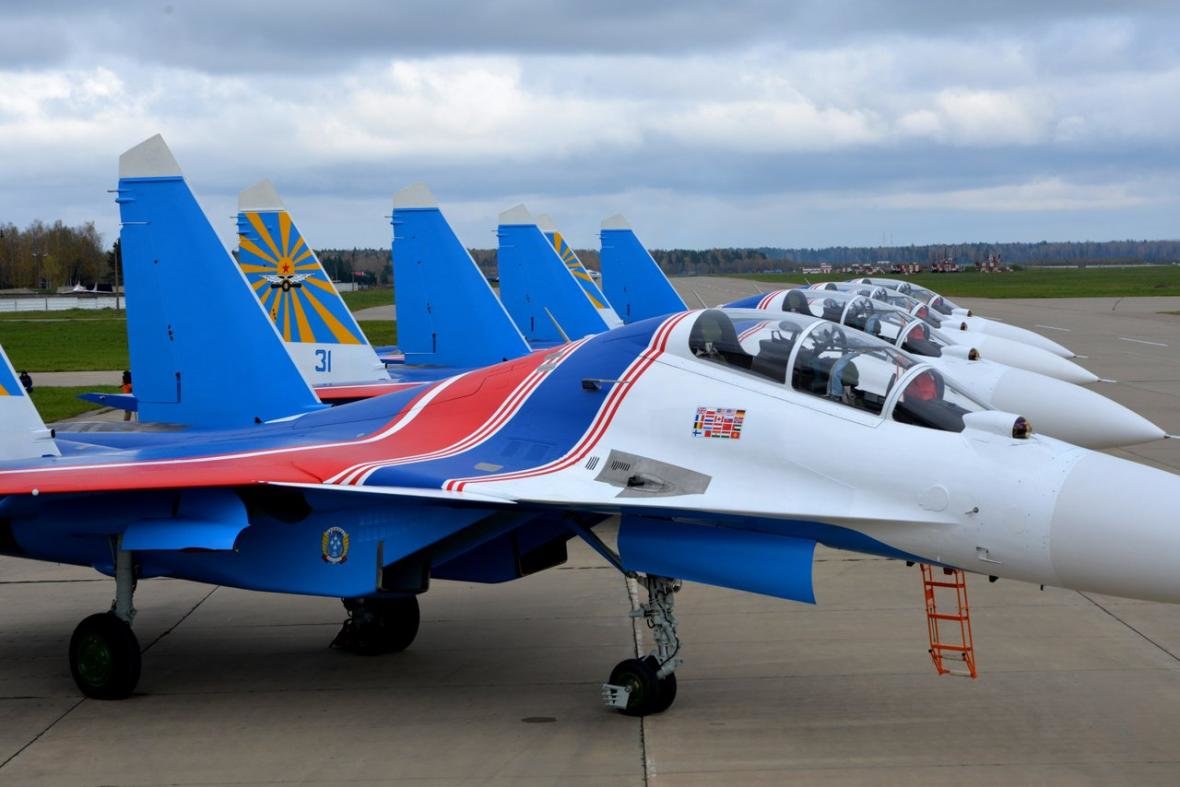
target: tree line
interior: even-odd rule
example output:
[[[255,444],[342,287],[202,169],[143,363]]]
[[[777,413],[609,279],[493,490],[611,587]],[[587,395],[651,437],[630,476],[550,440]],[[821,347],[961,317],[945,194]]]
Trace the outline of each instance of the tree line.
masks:
[[[89,289],[97,283],[111,283],[114,273],[114,256],[104,248],[101,235],[91,221],[71,227],[59,220],[50,225],[36,220],[22,229],[11,223],[0,223],[0,289],[22,288],[48,290],[80,283]]]

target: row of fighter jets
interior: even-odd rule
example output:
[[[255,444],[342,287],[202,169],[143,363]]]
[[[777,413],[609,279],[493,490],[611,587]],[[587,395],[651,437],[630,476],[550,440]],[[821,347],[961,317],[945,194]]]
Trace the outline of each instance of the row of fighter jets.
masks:
[[[653,632],[653,653],[617,664],[603,688],[606,704],[633,715],[661,712],[674,701],[681,645],[673,612],[674,593],[684,579],[813,603],[811,564],[816,544],[1001,577],[1144,599],[1180,602],[1180,539],[1167,504],[1180,492],[1180,477],[1091,450],[1164,438],[1164,430],[1082,384],[1098,382],[1062,346],[1024,329],[971,314],[945,298],[903,282],[873,279],[764,293],[723,307],[689,310],[621,216],[602,225],[602,289],[547,219],[534,219],[521,205],[500,215],[498,297],[421,184],[396,194],[392,217],[398,348],[371,347],[269,182],[242,192],[237,261],[223,248],[163,140],[158,135],[122,154],[117,192],[135,393],[103,400],[139,412],[138,429],[48,431],[4,362],[0,375],[0,549],[3,553],[94,567],[116,579],[112,610],[83,619],[70,641],[70,672],[86,696],[122,699],[136,688],[142,662],[132,626],[137,579],[168,576],[251,589],[340,597],[349,615],[334,643],[348,651],[385,652],[407,648],[419,628],[417,597],[436,579],[506,582],[562,563],[569,539],[579,537],[648,591],[638,610]],[[606,543],[594,527],[619,515],[617,544]],[[1128,493],[1117,500],[1103,490],[1113,484]]]

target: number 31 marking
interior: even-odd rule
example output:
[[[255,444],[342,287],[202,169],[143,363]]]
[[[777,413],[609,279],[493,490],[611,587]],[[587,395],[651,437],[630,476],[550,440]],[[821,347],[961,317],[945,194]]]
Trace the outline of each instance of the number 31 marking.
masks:
[[[331,372],[332,359],[330,350],[318,349],[315,352],[318,362],[314,370],[317,372]]]

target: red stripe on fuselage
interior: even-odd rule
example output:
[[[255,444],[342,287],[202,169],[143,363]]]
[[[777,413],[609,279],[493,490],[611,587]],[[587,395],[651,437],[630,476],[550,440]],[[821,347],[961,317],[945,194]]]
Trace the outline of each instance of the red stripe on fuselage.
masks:
[[[443,381],[424,390],[381,429],[351,441],[162,460],[138,460],[59,467],[45,466],[23,470],[0,471],[0,495],[10,494],[78,492],[243,485],[269,482],[316,483],[364,462],[380,462],[442,449],[457,442],[485,423],[526,379],[554,353],[550,349]]]

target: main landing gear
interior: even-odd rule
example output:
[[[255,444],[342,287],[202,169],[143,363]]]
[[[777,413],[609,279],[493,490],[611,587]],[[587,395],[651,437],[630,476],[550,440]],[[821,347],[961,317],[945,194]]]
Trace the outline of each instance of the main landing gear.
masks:
[[[682,662],[678,657],[680,646],[673,606],[675,593],[682,587],[680,581],[660,576],[646,575],[633,578],[647,590],[648,601],[632,611],[631,617],[644,619],[652,634],[655,645],[654,651],[645,657],[624,660],[614,668],[607,683],[602,686],[602,697],[608,707],[616,708],[625,715],[638,716],[660,713],[668,709],[676,698],[677,684],[674,670]]]
[[[419,629],[420,614],[417,596],[387,598],[377,597],[341,599],[349,615],[330,647],[365,655],[377,655],[405,650],[413,642]]]
[[[132,601],[135,588],[134,566],[132,554],[121,549],[121,542],[117,540],[115,546],[115,566],[116,594],[110,611],[89,616],[77,626],[71,638],[69,649],[69,658],[71,673],[76,684],[84,695],[91,698],[109,700],[123,699],[131,695],[139,680],[141,669],[141,654],[138,641],[131,627],[135,612]]]

